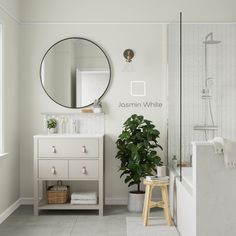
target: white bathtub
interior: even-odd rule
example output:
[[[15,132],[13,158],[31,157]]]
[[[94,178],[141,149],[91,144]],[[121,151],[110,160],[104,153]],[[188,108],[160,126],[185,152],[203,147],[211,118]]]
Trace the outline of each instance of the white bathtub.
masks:
[[[193,176],[193,172],[191,167],[182,167],[182,182],[180,182],[180,172],[179,168],[175,170],[170,168],[170,184],[169,188],[170,202],[170,208],[172,216],[179,232],[181,236],[196,236],[195,232],[194,208],[194,201]]]
[[[207,142],[193,142],[193,151],[192,168],[182,167],[182,182],[180,182],[179,174],[179,170],[170,169],[170,184],[169,188],[170,198],[170,204],[171,212],[181,236],[231,236],[236,235],[236,209],[235,205],[236,193],[236,172],[236,168],[226,168],[224,162],[223,154],[216,154],[213,145]]]
[[[188,185],[189,185],[190,188],[193,188],[193,171],[192,167],[182,167],[182,180]],[[180,174],[180,170],[178,167],[176,171],[178,174],[179,176]]]
[[[189,184],[190,187],[193,188],[193,171],[192,167],[183,167],[182,170],[182,176],[184,180],[185,180],[187,184]]]

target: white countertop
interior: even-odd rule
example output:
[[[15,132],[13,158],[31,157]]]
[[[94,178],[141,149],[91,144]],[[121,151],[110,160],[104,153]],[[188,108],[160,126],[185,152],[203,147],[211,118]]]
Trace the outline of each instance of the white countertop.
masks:
[[[104,134],[84,134],[80,133],[78,134],[44,134],[34,135],[34,138],[100,138],[104,137]]]

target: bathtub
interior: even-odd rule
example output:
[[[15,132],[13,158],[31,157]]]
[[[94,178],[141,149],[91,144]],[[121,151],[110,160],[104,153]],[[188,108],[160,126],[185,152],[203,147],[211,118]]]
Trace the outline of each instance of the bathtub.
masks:
[[[193,168],[189,167],[182,167],[182,183],[180,180],[180,172],[179,168],[177,169],[170,169],[170,184],[169,188],[170,204],[170,210],[176,226],[181,236],[196,236],[195,231],[195,220],[194,215],[195,211],[194,204],[194,196],[193,173]]]
[[[180,181],[179,170],[170,169],[170,184],[169,188],[170,204],[171,213],[178,230],[181,236],[231,236],[236,235],[236,209],[235,205],[236,193],[236,168],[226,168],[224,162],[224,158],[222,154],[216,154],[213,146],[211,143],[203,142],[193,142],[193,157],[192,168],[184,167],[182,169],[182,182]]]
[[[192,167],[182,167],[182,180],[191,188],[193,188],[193,171]],[[179,167],[176,171],[178,174],[179,175],[180,175],[180,171]]]

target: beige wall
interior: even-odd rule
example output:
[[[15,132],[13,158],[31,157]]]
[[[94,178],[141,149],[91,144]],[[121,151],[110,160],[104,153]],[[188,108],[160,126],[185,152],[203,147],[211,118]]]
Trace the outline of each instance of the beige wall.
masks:
[[[9,153],[5,159],[0,160],[0,187],[1,185],[0,194],[0,215],[11,205],[19,198],[20,188],[20,182],[19,180],[20,174],[19,147],[19,69],[18,64],[19,60],[19,56],[18,52],[19,48],[19,25],[11,18],[0,8],[0,21],[3,25],[3,45],[4,49],[3,56],[3,65],[4,93],[4,102],[5,112],[4,119],[5,121],[4,125],[5,131],[5,151]]]
[[[19,9],[20,1],[18,0],[0,0],[0,5],[1,11],[2,11],[8,14],[13,18],[17,19],[18,20],[20,16],[20,14],[18,13],[20,13]]]
[[[111,86],[104,100],[106,114],[106,197],[125,197],[127,193],[127,188],[120,179],[117,170],[119,162],[114,159],[116,151],[114,143],[121,129],[121,125],[129,115],[136,112],[144,114],[147,118],[152,119],[160,130],[162,137],[162,143],[165,147],[166,115],[165,92],[165,54],[164,49],[165,35],[162,25],[146,24],[98,24],[79,24],[75,22],[153,22],[168,22],[177,18],[179,10],[183,12],[185,21],[212,22],[236,21],[236,2],[232,0],[191,0],[162,1],[158,0],[140,1],[134,0],[126,1],[122,0],[118,1],[104,0],[99,1],[85,0],[6,0],[0,0],[0,19],[4,22],[5,32],[5,103],[6,111],[5,115],[6,125],[6,149],[9,153],[8,158],[0,161],[0,184],[5,188],[1,188],[0,213],[18,199],[19,193],[23,197],[33,197],[33,147],[32,136],[42,131],[40,113],[44,111],[70,111],[53,103],[46,95],[41,87],[39,76],[39,67],[42,56],[50,45],[60,39],[71,36],[82,36],[95,41],[103,47],[111,59],[113,74]],[[148,97],[139,100],[162,101],[164,105],[162,109],[124,109],[118,108],[119,101],[136,101],[130,96],[129,85],[131,80],[144,80],[147,84]],[[124,61],[122,55],[123,50],[130,47],[134,49],[136,54],[134,61],[136,73],[121,73]],[[21,42],[19,46],[19,28],[17,23],[12,19],[11,15],[21,20],[20,30],[21,34]],[[18,138],[18,129],[20,125],[20,142]],[[19,185],[19,164],[21,172]],[[18,149],[20,143],[20,162]],[[39,24],[30,24],[36,20]],[[57,24],[49,24],[54,20]],[[18,62],[20,62],[20,72],[18,68]],[[18,109],[22,110],[19,117]],[[20,104],[18,97],[20,90]],[[17,8],[20,7],[20,15]],[[19,72],[21,76],[19,84]],[[18,53],[20,47],[20,58]]]
[[[70,111],[55,104],[45,94],[41,87],[39,79],[39,66],[42,56],[50,45],[63,38],[74,36],[84,37],[93,40],[104,48],[111,60],[113,73],[111,86],[103,100],[105,105],[106,119],[106,197],[113,198],[126,197],[128,188],[120,179],[117,171],[119,163],[115,158],[116,152],[115,142],[120,131],[122,124],[131,113],[139,113],[154,121],[161,133],[162,143],[165,147],[166,134],[165,71],[165,33],[164,26],[160,24],[80,24],[84,22],[147,22],[151,21],[166,22],[178,19],[178,12],[183,11],[185,21],[234,21],[235,14],[233,10],[234,0],[221,1],[217,0],[207,0],[192,1],[186,0],[164,1],[151,0],[147,2],[134,0],[126,1],[117,1],[105,0],[99,1],[83,0],[56,1],[38,0],[21,0],[21,19],[24,23],[21,28],[22,36],[21,54],[23,59],[21,63],[21,126],[21,144],[21,197],[32,197],[33,185],[32,179],[33,173],[33,134],[41,133],[41,124],[40,113],[44,111]],[[156,101],[164,103],[163,109],[150,109],[118,108],[119,101],[124,102]],[[125,48],[134,48],[136,55],[134,61],[136,73],[121,73],[124,62],[122,55]],[[135,98],[130,96],[130,80],[144,80],[147,84],[147,98]],[[165,159],[165,150],[162,155]]]
[[[236,19],[235,0],[164,0],[145,0],[102,0],[98,1],[90,0],[39,0],[21,0],[21,17],[23,21],[58,21],[62,22],[67,21],[71,21],[94,22],[99,21],[122,22],[132,22],[149,21],[168,22],[174,19],[179,11],[183,11],[185,20],[190,21],[198,21],[202,22],[207,21],[211,22],[220,21],[235,21]]]
[[[21,27],[22,36],[21,55],[23,59],[21,65],[21,123],[20,137],[21,155],[21,197],[32,197],[33,192],[33,135],[42,132],[42,119],[40,113],[46,111],[71,111],[70,109],[66,109],[52,102],[44,92],[41,86],[39,76],[39,68],[42,57],[49,46],[60,39],[72,36],[81,36],[93,40],[105,49],[110,59],[112,66],[112,80],[110,88],[105,96],[103,100],[106,116],[106,146],[105,150],[106,158],[105,164],[106,172],[106,197],[114,198],[127,196],[127,187],[119,177],[118,169],[119,161],[115,160],[116,151],[115,142],[119,133],[121,132],[122,124],[130,114],[137,113],[145,115],[145,117],[154,121],[161,133],[161,141],[164,146],[166,138],[165,89],[165,80],[163,64],[164,55],[163,48],[163,27],[160,25],[97,25],[55,25],[25,25]],[[124,73],[122,70],[124,65],[123,50],[130,47],[135,50],[136,56],[134,60],[135,73]],[[119,102],[133,102],[135,101],[140,102],[144,101],[161,102],[165,104],[162,108],[136,108],[118,108]],[[147,88],[147,96],[136,98],[130,95],[130,80],[142,80],[146,82]]]

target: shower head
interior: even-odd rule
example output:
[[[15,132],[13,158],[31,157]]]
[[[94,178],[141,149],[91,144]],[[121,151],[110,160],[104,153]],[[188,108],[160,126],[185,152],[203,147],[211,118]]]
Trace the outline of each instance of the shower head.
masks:
[[[213,34],[211,31],[210,33],[206,35],[205,40],[204,42],[203,40],[203,44],[217,44],[221,43],[221,41],[215,40],[213,38]]]
[[[221,41],[213,40],[206,40],[208,41],[203,41],[203,44],[217,44],[221,43]]]

